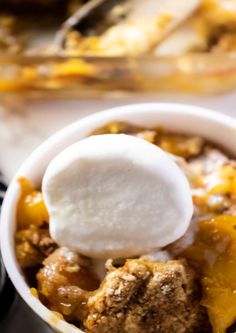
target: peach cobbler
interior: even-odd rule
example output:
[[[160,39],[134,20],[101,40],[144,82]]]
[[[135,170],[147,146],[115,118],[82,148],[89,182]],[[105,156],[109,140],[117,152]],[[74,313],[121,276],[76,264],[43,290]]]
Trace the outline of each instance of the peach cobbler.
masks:
[[[15,237],[17,260],[33,293],[51,310],[59,313],[65,320],[86,332],[97,333],[171,333],[225,333],[229,327],[233,325],[236,318],[236,161],[222,149],[201,137],[171,133],[159,127],[145,128],[121,122],[114,122],[94,131],[92,135],[115,134],[122,133],[139,138],[159,147],[167,153],[183,171],[190,185],[194,211],[190,225],[183,236],[170,244],[155,249],[149,253],[119,258],[103,259],[92,257],[76,251],[74,247],[66,246],[57,243],[49,230],[51,216],[40,188],[36,190],[30,180],[20,178],[21,194],[18,205],[17,218],[17,229]],[[145,196],[149,199],[149,192],[145,190]]]

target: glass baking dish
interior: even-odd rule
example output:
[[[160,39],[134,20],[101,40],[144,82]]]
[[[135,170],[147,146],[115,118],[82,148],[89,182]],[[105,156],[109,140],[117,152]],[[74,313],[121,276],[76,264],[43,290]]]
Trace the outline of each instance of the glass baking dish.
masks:
[[[68,6],[72,5],[74,0],[60,0],[60,6],[56,5],[58,0],[45,1],[41,0],[0,0],[0,49],[2,34],[4,35],[4,24],[10,32],[7,41],[11,43],[16,35],[16,48],[18,37],[20,42],[19,50],[8,53],[4,51],[0,53],[0,93],[11,93],[37,95],[53,94],[67,96],[95,96],[120,92],[125,93],[154,92],[179,92],[205,94],[216,94],[223,93],[236,87],[236,53],[186,53],[186,55],[170,57],[162,56],[116,57],[90,57],[52,56],[50,52],[41,52],[41,48],[51,47],[55,42],[58,29],[67,16]],[[85,3],[85,0],[75,0],[77,9],[79,3]],[[26,52],[21,52],[21,41],[22,47],[26,47]],[[90,20],[92,25],[95,20]],[[11,28],[14,32],[11,36]],[[11,26],[13,19],[13,28]]]
[[[135,58],[121,57],[114,58],[104,57],[48,57],[26,56],[0,56],[0,93],[17,93],[35,96],[45,94],[59,94],[65,96],[89,96],[109,94],[115,92],[122,92],[126,93],[175,91],[188,93],[211,94],[223,93],[236,87],[236,54],[193,54],[177,57],[139,57]]]

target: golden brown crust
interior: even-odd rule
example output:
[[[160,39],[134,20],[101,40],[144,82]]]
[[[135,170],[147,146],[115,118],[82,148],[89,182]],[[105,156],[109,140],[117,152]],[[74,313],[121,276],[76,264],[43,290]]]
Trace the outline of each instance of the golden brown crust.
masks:
[[[189,136],[177,134],[170,133],[163,131],[160,127],[158,128],[145,129],[145,128],[139,126],[135,126],[125,122],[111,122],[103,127],[96,129],[92,134],[94,135],[111,133],[112,134],[117,134],[122,133],[137,136],[144,139],[149,142],[155,144],[164,150],[172,154],[185,158],[189,158],[197,156],[201,153],[203,148],[205,144],[205,140],[203,138],[196,136]]]
[[[47,304],[50,308],[63,314],[67,320],[77,321],[82,323],[87,332],[96,333],[167,333],[171,332],[176,333],[208,332],[209,327],[205,310],[200,304],[200,289],[194,271],[182,260],[169,261],[165,263],[146,261],[138,259],[127,260],[123,267],[115,268],[110,265],[110,269],[100,287],[92,292],[85,291],[85,285],[81,285],[81,281],[89,276],[85,268],[81,267],[79,256],[64,248],[60,248],[44,261],[44,266],[37,275],[38,289]]]
[[[128,260],[124,267],[115,270],[107,275],[99,290],[92,296],[88,300],[89,315],[84,324],[88,332],[99,333],[165,333],[170,332],[174,333],[209,332],[209,327],[207,317],[204,309],[199,304],[201,295],[199,289],[193,270],[182,260],[172,261],[165,263],[153,263],[140,260]]]
[[[21,230],[16,232],[15,238],[16,242],[16,256],[19,263],[22,268],[34,267],[41,264],[44,258],[51,254],[57,247],[56,243],[52,239],[49,234],[48,228],[40,228],[31,224],[28,229]]]

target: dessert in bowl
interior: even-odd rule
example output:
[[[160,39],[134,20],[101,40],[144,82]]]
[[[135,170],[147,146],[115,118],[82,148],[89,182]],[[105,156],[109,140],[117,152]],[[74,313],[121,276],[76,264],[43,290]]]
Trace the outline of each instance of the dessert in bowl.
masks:
[[[4,261],[12,281],[23,298],[43,319],[60,332],[187,332],[225,332],[234,322],[236,317],[235,252],[236,237],[235,198],[236,173],[234,160],[236,132],[236,122],[230,118],[198,107],[169,104],[141,104],[124,106],[96,114],[81,120],[56,134],[37,149],[23,165],[11,183],[3,205],[1,227],[1,244]],[[140,198],[143,192],[142,201],[137,201],[142,208],[139,223],[135,225],[133,217],[138,218],[136,206],[127,211],[127,198]],[[132,148],[126,155],[110,138],[123,138],[125,133],[126,147],[132,142]],[[121,176],[127,174],[127,159],[134,150],[132,176],[125,178],[125,185],[118,182]],[[113,218],[115,189],[122,192],[121,209],[115,211],[120,224]],[[116,180],[112,183],[110,196],[104,196],[104,191],[97,191],[104,182],[112,177]],[[79,197],[87,204],[80,207],[79,216],[73,201]],[[108,172],[104,175],[101,168],[108,160],[115,174]],[[135,181],[139,185],[134,192],[126,190]],[[120,219],[122,208],[128,213],[125,223]],[[151,176],[152,184],[145,188],[146,175]],[[109,150],[106,141],[112,142],[114,150]],[[73,189],[81,188],[84,178],[83,191],[77,192]],[[156,182],[162,183],[161,191],[156,187]],[[158,162],[150,168],[155,159],[158,153]],[[150,164],[146,154],[150,147]],[[85,170],[80,166],[85,164],[85,152],[87,160]],[[161,243],[165,235],[172,237]],[[97,169],[91,173],[92,168],[97,162]],[[141,162],[139,152],[145,157]],[[93,176],[86,179],[86,172]],[[192,201],[195,209],[192,217]],[[88,143],[95,140],[89,149]],[[172,214],[163,215],[166,210]],[[145,216],[149,219],[141,223]],[[112,218],[111,229],[108,223]],[[138,169],[137,178],[133,176]],[[59,214],[61,207],[64,215]],[[86,215],[89,206],[90,215]],[[107,208],[106,215],[102,207]],[[86,225],[86,216],[90,219]],[[135,150],[138,144],[140,151]],[[144,207],[151,207],[150,211]]]

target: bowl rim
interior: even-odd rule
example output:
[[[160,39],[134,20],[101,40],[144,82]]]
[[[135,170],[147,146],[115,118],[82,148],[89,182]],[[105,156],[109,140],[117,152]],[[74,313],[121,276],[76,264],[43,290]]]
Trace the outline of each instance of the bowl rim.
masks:
[[[35,150],[29,156],[18,170],[12,180],[8,188],[2,207],[0,223],[0,243],[3,260],[9,276],[17,290],[26,303],[46,322],[55,329],[61,332],[74,333],[83,333],[83,331],[61,319],[58,315],[54,313],[41,303],[30,291],[18,266],[17,267],[14,251],[14,246],[13,235],[14,231],[13,220],[15,223],[15,210],[18,199],[19,191],[19,187],[16,181],[22,175],[30,171],[31,165],[44,156],[54,148],[62,141],[67,139],[79,129],[83,129],[87,128],[87,133],[91,132],[91,123],[96,128],[99,123],[106,123],[120,117],[128,115],[134,116],[141,115],[145,117],[146,114],[169,114],[173,116],[181,115],[186,116],[192,116],[201,120],[216,123],[228,129],[233,129],[236,133],[236,119],[231,117],[211,110],[206,108],[186,104],[164,103],[140,103],[138,104],[129,104],[107,109],[82,118],[68,126],[58,131],[46,140]]]

